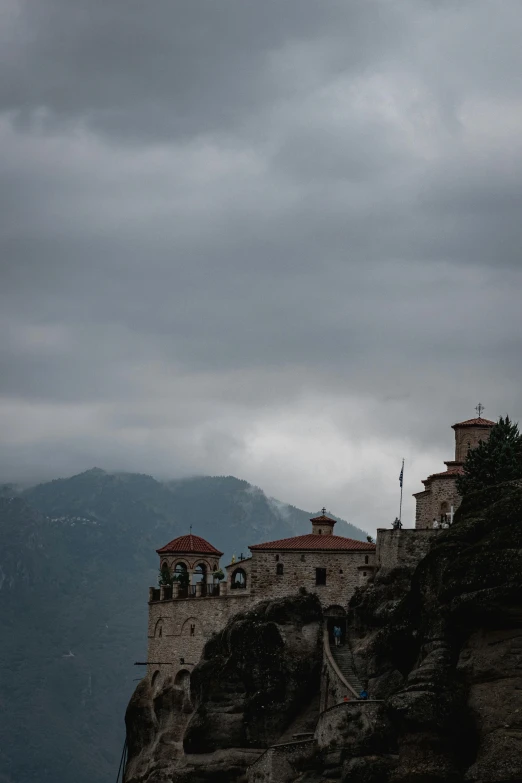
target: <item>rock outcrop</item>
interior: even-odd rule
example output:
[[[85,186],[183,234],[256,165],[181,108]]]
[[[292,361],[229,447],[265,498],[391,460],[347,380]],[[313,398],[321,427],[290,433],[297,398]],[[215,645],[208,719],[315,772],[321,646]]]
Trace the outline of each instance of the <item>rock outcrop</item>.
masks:
[[[378,571],[373,582],[357,591],[350,603],[348,638],[360,682],[367,683],[372,703],[341,705],[322,715],[307,762],[294,767],[295,775],[283,779],[303,783],[338,781],[345,783],[514,783],[522,781],[522,489],[516,484],[505,484],[464,499],[451,528],[440,532],[420,564]],[[125,783],[158,783],[194,781],[243,781],[246,767],[256,760],[262,749],[277,742],[317,690],[321,658],[321,615],[319,602],[310,595],[259,604],[254,610],[236,618],[206,645],[203,662],[193,672],[190,696],[167,682],[156,695],[145,682],[138,687],[126,714],[130,752]],[[282,783],[269,775],[259,779]]]
[[[388,778],[395,783],[440,783],[448,781],[482,783],[513,783],[522,779],[522,491],[517,485],[506,484],[464,499],[451,528],[440,532],[430,550],[412,574],[408,568],[378,573],[372,586],[353,597],[351,604],[352,645],[356,662],[366,678],[371,696],[384,700],[393,728],[393,736],[387,738],[396,744],[396,758]],[[384,781],[381,758],[357,761],[364,774],[351,779]]]
[[[147,680],[142,681],[131,699],[126,716],[129,757],[125,778],[126,783],[140,783],[218,781],[229,783],[240,778],[246,768],[268,746],[276,741],[303,710],[318,691],[321,659],[321,607],[316,595],[304,595],[291,598],[261,602],[253,610],[236,616],[221,633],[215,635],[206,645],[202,660],[192,673],[190,695],[167,680],[156,694]]]

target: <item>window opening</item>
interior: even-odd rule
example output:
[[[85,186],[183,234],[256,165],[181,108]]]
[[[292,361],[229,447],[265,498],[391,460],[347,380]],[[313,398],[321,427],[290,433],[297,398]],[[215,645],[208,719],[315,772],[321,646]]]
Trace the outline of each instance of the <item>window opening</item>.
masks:
[[[276,575],[283,575],[284,572],[284,568],[282,563],[278,563],[276,569]]]
[[[326,568],[316,568],[316,585],[326,585]]]

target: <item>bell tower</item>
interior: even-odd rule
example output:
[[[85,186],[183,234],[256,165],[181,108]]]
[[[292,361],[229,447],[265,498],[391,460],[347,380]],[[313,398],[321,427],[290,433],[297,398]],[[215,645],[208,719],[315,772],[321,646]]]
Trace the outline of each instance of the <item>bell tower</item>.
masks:
[[[476,448],[480,442],[488,440],[492,426],[495,426],[495,422],[482,418],[483,407],[480,402],[476,408],[479,417],[451,425],[455,432],[455,463],[463,464],[466,460],[468,450]]]
[[[333,526],[336,524],[336,520],[329,518],[326,514],[326,508],[323,506],[321,515],[311,519],[312,525],[312,535],[333,535]]]

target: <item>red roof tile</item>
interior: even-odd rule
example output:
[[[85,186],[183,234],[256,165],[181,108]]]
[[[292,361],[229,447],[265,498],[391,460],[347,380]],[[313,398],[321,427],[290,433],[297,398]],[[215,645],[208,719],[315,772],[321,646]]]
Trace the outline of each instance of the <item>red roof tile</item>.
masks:
[[[485,419],[481,418],[474,418],[465,421],[454,424],[452,427],[454,429],[458,428],[482,426],[483,427],[490,427],[495,426],[496,423],[490,420]]]
[[[373,551],[375,548],[375,544],[334,535],[321,535],[307,534],[260,544],[249,546],[249,550],[348,550],[362,550]]]
[[[156,550],[158,554],[179,553],[186,553],[209,554],[221,556],[223,554],[204,539],[192,534],[177,537],[160,549]]]
[[[454,478],[459,475],[462,475],[464,472],[463,468],[459,465],[459,466],[449,468],[448,470],[438,473],[432,474],[425,480],[421,483],[428,484],[432,479],[447,478]]]

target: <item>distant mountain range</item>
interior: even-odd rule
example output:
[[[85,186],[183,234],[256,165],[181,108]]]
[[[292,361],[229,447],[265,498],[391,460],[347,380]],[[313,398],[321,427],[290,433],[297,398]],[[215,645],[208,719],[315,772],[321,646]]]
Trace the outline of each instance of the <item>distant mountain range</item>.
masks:
[[[0,783],[108,783],[115,778],[124,736],[123,716],[129,696],[143,671],[132,665],[135,660],[146,660],[147,586],[156,584],[158,567],[156,549],[190,529],[225,552],[224,563],[233,555],[248,554],[248,544],[310,532],[309,518],[319,511],[307,512],[266,496],[260,489],[234,477],[203,477],[163,482],[142,474],[111,474],[96,468],[70,478],[59,479],[20,491],[10,485],[0,486],[0,703]],[[336,533],[365,541],[367,533],[341,520]]]

